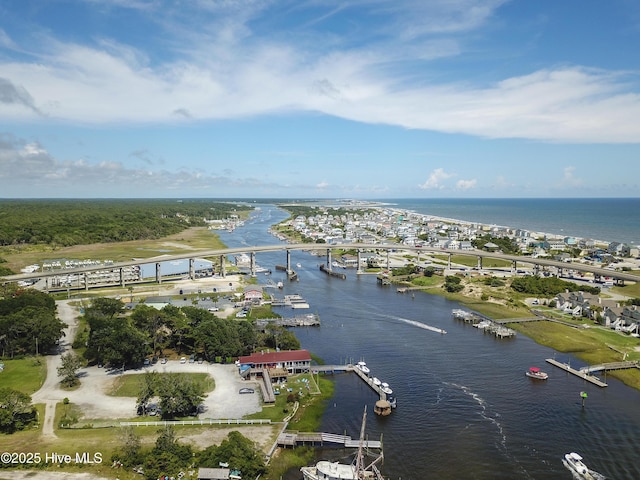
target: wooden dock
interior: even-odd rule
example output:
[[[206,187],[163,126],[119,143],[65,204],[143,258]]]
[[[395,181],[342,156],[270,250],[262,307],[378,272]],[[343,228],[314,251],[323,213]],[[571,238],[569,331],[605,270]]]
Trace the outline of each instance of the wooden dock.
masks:
[[[316,365],[312,367],[312,373],[322,373],[329,374],[351,372],[355,373],[378,395],[381,400],[387,400],[387,394],[381,390],[380,386],[375,385],[372,378],[370,377],[360,369],[351,364],[346,365]]]
[[[263,319],[256,319],[256,326],[261,329],[265,329],[268,324],[289,327],[314,326],[320,326],[320,320],[318,314],[307,314],[305,315],[300,315],[292,317],[286,317]]]
[[[581,370],[577,370],[573,368],[568,364],[563,363],[558,361],[554,359],[549,358],[545,361],[570,373],[591,383],[600,387],[604,387],[609,386],[598,378],[589,374],[585,371]]]
[[[285,447],[294,447],[298,445],[334,445],[346,448],[358,448],[360,445],[360,439],[353,440],[350,436],[333,434],[320,432],[283,432],[278,437],[277,442],[278,446]],[[382,449],[382,441],[363,440],[363,447],[370,449]]]
[[[612,362],[589,366],[590,367],[581,367],[580,371],[588,374],[596,372],[612,370],[616,370],[634,368],[640,368],[640,362],[636,361],[622,361],[618,362]]]

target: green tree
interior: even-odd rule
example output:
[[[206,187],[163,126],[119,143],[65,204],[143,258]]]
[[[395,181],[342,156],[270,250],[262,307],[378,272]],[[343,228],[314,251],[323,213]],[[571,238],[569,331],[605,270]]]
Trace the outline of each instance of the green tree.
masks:
[[[35,421],[37,413],[35,408],[31,403],[31,396],[7,387],[0,388],[0,432],[7,433],[13,433],[24,428]]]
[[[186,416],[198,411],[198,407],[204,399],[205,394],[203,385],[189,377],[185,377],[178,374],[166,374],[158,376],[155,386],[155,393],[159,398],[163,418],[172,418],[178,416]]]
[[[445,282],[443,287],[447,292],[451,293],[455,293],[460,291],[464,289],[464,287],[461,283],[461,279],[456,276],[445,276]]]
[[[261,451],[256,444],[237,431],[231,431],[228,436],[227,439],[223,440],[219,446],[211,445],[198,454],[199,465],[203,467],[217,468],[221,462],[229,463],[230,468],[240,470],[243,478],[248,478],[253,479],[266,473],[266,468]]]
[[[77,374],[78,370],[83,367],[85,362],[77,355],[72,351],[61,356],[61,364],[57,369],[58,376],[62,377],[61,383],[67,387],[72,387],[80,383]]]
[[[174,430],[170,425],[158,431],[159,436],[154,447],[146,457],[144,465],[146,479],[155,480],[162,475],[167,475],[175,477],[193,461],[193,452],[190,446],[178,443]]]

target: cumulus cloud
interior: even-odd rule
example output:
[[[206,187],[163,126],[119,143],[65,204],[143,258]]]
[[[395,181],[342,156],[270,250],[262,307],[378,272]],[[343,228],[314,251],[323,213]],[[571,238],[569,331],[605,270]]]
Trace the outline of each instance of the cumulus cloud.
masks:
[[[573,187],[577,187],[583,184],[583,180],[575,176],[576,168],[572,166],[568,166],[563,169],[563,176],[562,174],[563,179],[562,184],[568,186]]]
[[[445,172],[443,168],[438,168],[431,172],[431,173],[426,181],[418,186],[419,188],[424,190],[435,189],[442,189],[445,187],[442,182],[447,179],[455,175]]]
[[[316,183],[316,188],[319,189],[325,189],[329,187],[329,183],[325,181],[322,181],[317,184]]]
[[[462,179],[456,182],[456,188],[460,190],[469,190],[475,188],[477,184],[477,179],[463,180]]]

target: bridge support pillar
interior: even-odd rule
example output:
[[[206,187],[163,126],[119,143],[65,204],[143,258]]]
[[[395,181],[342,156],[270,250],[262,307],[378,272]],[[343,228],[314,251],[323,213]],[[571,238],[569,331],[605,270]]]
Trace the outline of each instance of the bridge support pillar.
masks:
[[[361,265],[361,249],[357,249],[357,269],[356,273],[359,274],[363,273],[362,272]]]
[[[451,258],[452,260],[452,256],[449,252],[448,256],[448,260],[447,265],[448,265],[448,269],[451,270],[452,266]]]
[[[124,268],[121,267],[119,270],[120,285],[121,287],[125,287],[125,281],[124,272]]]
[[[327,267],[329,271],[332,271],[332,258],[331,249],[327,249]]]
[[[88,273],[85,272],[83,275],[84,285],[85,290],[87,291],[89,290],[89,286]]]
[[[517,261],[514,260],[512,264],[511,271],[512,274],[515,274],[517,271]]]
[[[195,259],[193,258],[189,258],[189,272],[188,274],[191,281],[195,280]]]
[[[286,252],[286,269],[287,273],[290,273],[291,271],[291,253],[289,249],[287,249]]]
[[[386,251],[386,268],[390,273],[390,253],[388,248]]]
[[[538,264],[534,264],[533,271],[535,276],[539,276],[540,272],[540,266]]]
[[[479,256],[477,258],[477,268],[478,270],[482,270],[482,258],[483,257]]]
[[[156,281],[159,285],[161,282],[161,265],[158,261],[155,266],[156,268],[155,267],[156,272],[155,273]]]
[[[226,276],[225,263],[224,255],[221,254],[219,258],[220,262],[220,276],[224,278]]]

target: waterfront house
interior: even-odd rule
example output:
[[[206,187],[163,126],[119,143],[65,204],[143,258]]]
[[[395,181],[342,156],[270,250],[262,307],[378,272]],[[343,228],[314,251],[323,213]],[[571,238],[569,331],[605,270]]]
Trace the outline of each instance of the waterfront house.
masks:
[[[289,374],[309,373],[312,358],[308,350],[292,350],[287,351],[261,352],[239,357],[238,361],[241,367],[248,366],[253,369],[280,369],[284,370]]]
[[[263,297],[263,291],[261,286],[255,285],[250,285],[244,288],[244,301],[252,303],[260,303]]]

